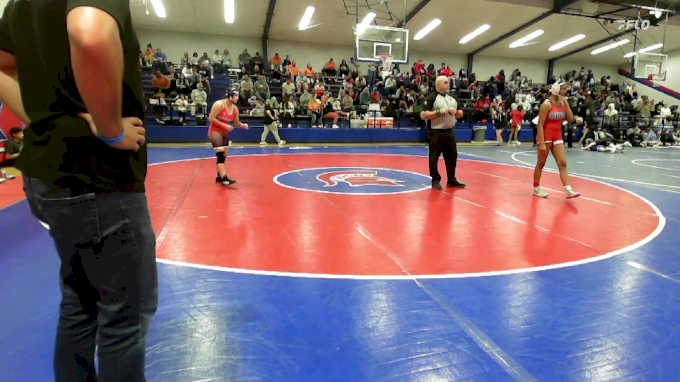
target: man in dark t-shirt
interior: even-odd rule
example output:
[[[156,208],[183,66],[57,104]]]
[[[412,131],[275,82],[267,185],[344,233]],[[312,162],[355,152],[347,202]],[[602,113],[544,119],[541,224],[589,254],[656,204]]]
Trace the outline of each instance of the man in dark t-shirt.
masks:
[[[61,260],[60,285],[62,294],[56,340],[54,365],[56,381],[144,381],[145,340],[150,320],[157,308],[157,275],[155,255],[155,236],[151,225],[144,185],[147,169],[147,154],[143,129],[144,111],[141,75],[138,69],[139,43],[132,26],[128,0],[24,0],[7,2],[0,20],[0,101],[26,123],[24,146],[15,166],[23,172],[24,188],[32,213],[48,226]],[[97,368],[95,372],[94,349],[99,349]]]

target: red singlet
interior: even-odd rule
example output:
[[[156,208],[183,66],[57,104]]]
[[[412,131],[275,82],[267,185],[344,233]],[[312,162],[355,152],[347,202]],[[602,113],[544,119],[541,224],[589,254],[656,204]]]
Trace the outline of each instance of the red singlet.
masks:
[[[566,119],[565,105],[557,105],[549,99],[544,102],[550,102],[551,107],[550,110],[546,116],[543,127],[544,131],[544,143],[551,143],[554,145],[559,144],[563,144],[562,128],[562,124]]]
[[[227,124],[232,125],[235,118],[235,110],[236,106],[232,105],[231,113],[229,111],[225,101],[223,99],[223,109],[216,118],[221,122]],[[209,135],[214,131],[221,133],[223,136],[227,136],[229,132],[221,126],[213,123],[211,123],[209,127],[208,134]]]

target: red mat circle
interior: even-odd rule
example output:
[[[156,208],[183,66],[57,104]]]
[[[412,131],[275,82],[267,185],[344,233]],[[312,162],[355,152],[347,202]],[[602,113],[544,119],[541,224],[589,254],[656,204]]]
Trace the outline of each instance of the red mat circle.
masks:
[[[150,166],[147,190],[154,227],[158,234],[158,258],[172,263],[250,273],[319,277],[365,277],[369,278],[452,277],[499,274],[580,264],[616,255],[648,242],[659,233],[663,225],[663,218],[655,207],[639,196],[613,186],[581,178],[572,178],[572,186],[586,197],[565,201],[557,174],[545,173],[543,186],[553,190],[549,199],[539,199],[531,196],[532,169],[472,160],[459,160],[458,178],[469,185],[465,190],[426,191],[383,195],[352,195],[301,191],[279,186],[272,180],[279,174],[297,169],[332,167],[388,168],[427,174],[427,158],[406,155],[314,154],[304,154],[232,156],[227,163],[230,176],[239,181],[229,188],[214,184],[214,159],[182,161]]]

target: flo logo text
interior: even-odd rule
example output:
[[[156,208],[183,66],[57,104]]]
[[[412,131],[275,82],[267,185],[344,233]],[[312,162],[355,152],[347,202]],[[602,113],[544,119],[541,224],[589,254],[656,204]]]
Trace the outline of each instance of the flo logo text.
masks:
[[[645,30],[649,29],[650,25],[650,20],[642,20],[636,19],[638,20],[616,20],[619,24],[618,31],[623,29],[628,30],[632,29],[639,30]]]

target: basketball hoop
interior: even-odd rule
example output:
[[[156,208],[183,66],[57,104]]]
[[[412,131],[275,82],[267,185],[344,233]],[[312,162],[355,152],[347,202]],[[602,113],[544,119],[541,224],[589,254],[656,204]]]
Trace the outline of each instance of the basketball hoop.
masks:
[[[666,77],[666,72],[661,72],[663,73],[655,73],[648,75],[648,79],[651,83],[653,87],[658,87],[662,85],[660,83],[665,81]]]
[[[391,74],[392,66],[392,61],[395,55],[391,54],[380,54],[380,59],[382,63],[382,67],[381,76],[384,79]]]

